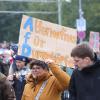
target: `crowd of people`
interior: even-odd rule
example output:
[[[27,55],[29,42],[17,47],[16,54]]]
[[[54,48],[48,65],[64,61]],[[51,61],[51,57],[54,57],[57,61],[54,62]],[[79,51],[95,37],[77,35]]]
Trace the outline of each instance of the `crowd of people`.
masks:
[[[100,61],[98,56],[89,45],[88,43],[80,43],[82,44],[78,44],[75,48],[72,49],[71,54],[72,59],[73,57],[75,67],[72,73],[72,75],[70,75],[59,67],[52,59],[46,59],[43,61],[36,59],[29,58],[21,55],[18,55],[16,51],[17,51],[18,48],[15,47],[15,52],[11,47],[9,48],[0,48],[0,100],[52,100],[50,99],[55,100],[100,100],[99,91],[100,93],[100,86],[99,88],[100,80]],[[68,98],[65,98],[60,95],[65,92],[66,92]],[[64,90],[68,90],[68,91],[64,91]]]

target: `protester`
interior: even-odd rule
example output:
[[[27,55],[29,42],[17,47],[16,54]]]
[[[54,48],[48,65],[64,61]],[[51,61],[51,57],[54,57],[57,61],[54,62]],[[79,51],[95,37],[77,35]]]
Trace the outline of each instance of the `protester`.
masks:
[[[73,72],[73,74],[72,74],[70,83],[69,88],[69,94],[70,92],[69,100],[100,100],[100,62],[97,58],[92,48],[90,48],[90,46],[86,43],[82,43],[78,45],[74,48],[73,49],[71,53],[72,58],[73,56],[74,63],[76,67],[76,68]]]
[[[15,97],[14,89],[13,88],[9,81],[7,80],[5,75],[0,72],[0,100],[16,100]]]
[[[15,61],[13,65],[13,66],[11,66],[13,70],[13,67],[15,68],[14,69],[12,73],[10,73],[10,76],[9,74],[8,79],[14,83],[13,85],[14,87],[16,98],[16,100],[21,100],[21,97],[23,92],[24,86],[26,83],[26,76],[30,71],[29,67],[27,66],[26,66],[29,61],[28,58],[20,55],[18,55],[15,57]]]
[[[61,92],[66,89],[68,88],[70,78],[68,74],[67,74],[58,66],[51,60],[47,60],[46,63],[44,61],[36,60],[34,61],[32,61],[30,65],[31,71],[31,73],[28,80],[27,84],[25,86],[22,98],[22,100],[52,100],[50,99],[55,100],[61,100]]]
[[[8,76],[9,69],[10,65],[10,59],[11,55],[9,53],[8,55],[8,50],[2,49],[0,49],[0,72],[7,76]]]

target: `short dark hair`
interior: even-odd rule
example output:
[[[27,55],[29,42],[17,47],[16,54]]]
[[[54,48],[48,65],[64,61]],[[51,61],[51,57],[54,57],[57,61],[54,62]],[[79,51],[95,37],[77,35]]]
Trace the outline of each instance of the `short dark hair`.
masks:
[[[49,72],[49,69],[48,64],[43,61],[39,60],[32,60],[30,63],[30,68],[31,70],[33,66],[36,65],[42,67],[44,69],[48,70]]]
[[[94,55],[95,57],[93,50],[89,45],[90,44],[84,43],[80,43],[82,44],[78,44],[75,48],[72,49],[71,53],[71,57],[76,57],[83,58],[88,57],[92,60],[94,60]]]

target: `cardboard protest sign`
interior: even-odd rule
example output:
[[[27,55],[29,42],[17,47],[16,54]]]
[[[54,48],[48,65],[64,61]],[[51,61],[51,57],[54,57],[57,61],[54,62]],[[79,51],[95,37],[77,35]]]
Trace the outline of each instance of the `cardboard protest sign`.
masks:
[[[38,19],[23,15],[22,21],[20,29],[19,44],[18,50],[18,54],[29,57],[42,60],[47,59],[51,59],[55,60],[57,64],[71,66],[73,66],[71,56],[70,58],[70,53],[72,49],[76,44],[77,38],[77,31],[74,29],[62,26],[45,21]]]
[[[99,52],[99,32],[95,32],[91,31],[90,34],[89,40],[89,44],[93,49],[95,52]]]

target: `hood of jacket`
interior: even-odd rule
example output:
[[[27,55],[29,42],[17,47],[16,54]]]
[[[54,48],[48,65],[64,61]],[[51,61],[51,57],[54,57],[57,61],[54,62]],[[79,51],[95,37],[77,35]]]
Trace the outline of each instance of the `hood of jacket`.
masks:
[[[95,61],[92,65],[87,66],[86,68],[82,69],[82,72],[88,72],[92,73],[94,71],[98,69],[96,68],[100,68],[100,60]]]
[[[49,79],[50,76],[52,76],[52,74],[48,72],[48,73],[45,74],[40,77],[39,77],[35,79],[33,77],[31,73],[28,75],[27,80],[26,78],[27,83],[31,84],[32,87],[34,87],[38,84],[48,79]]]

